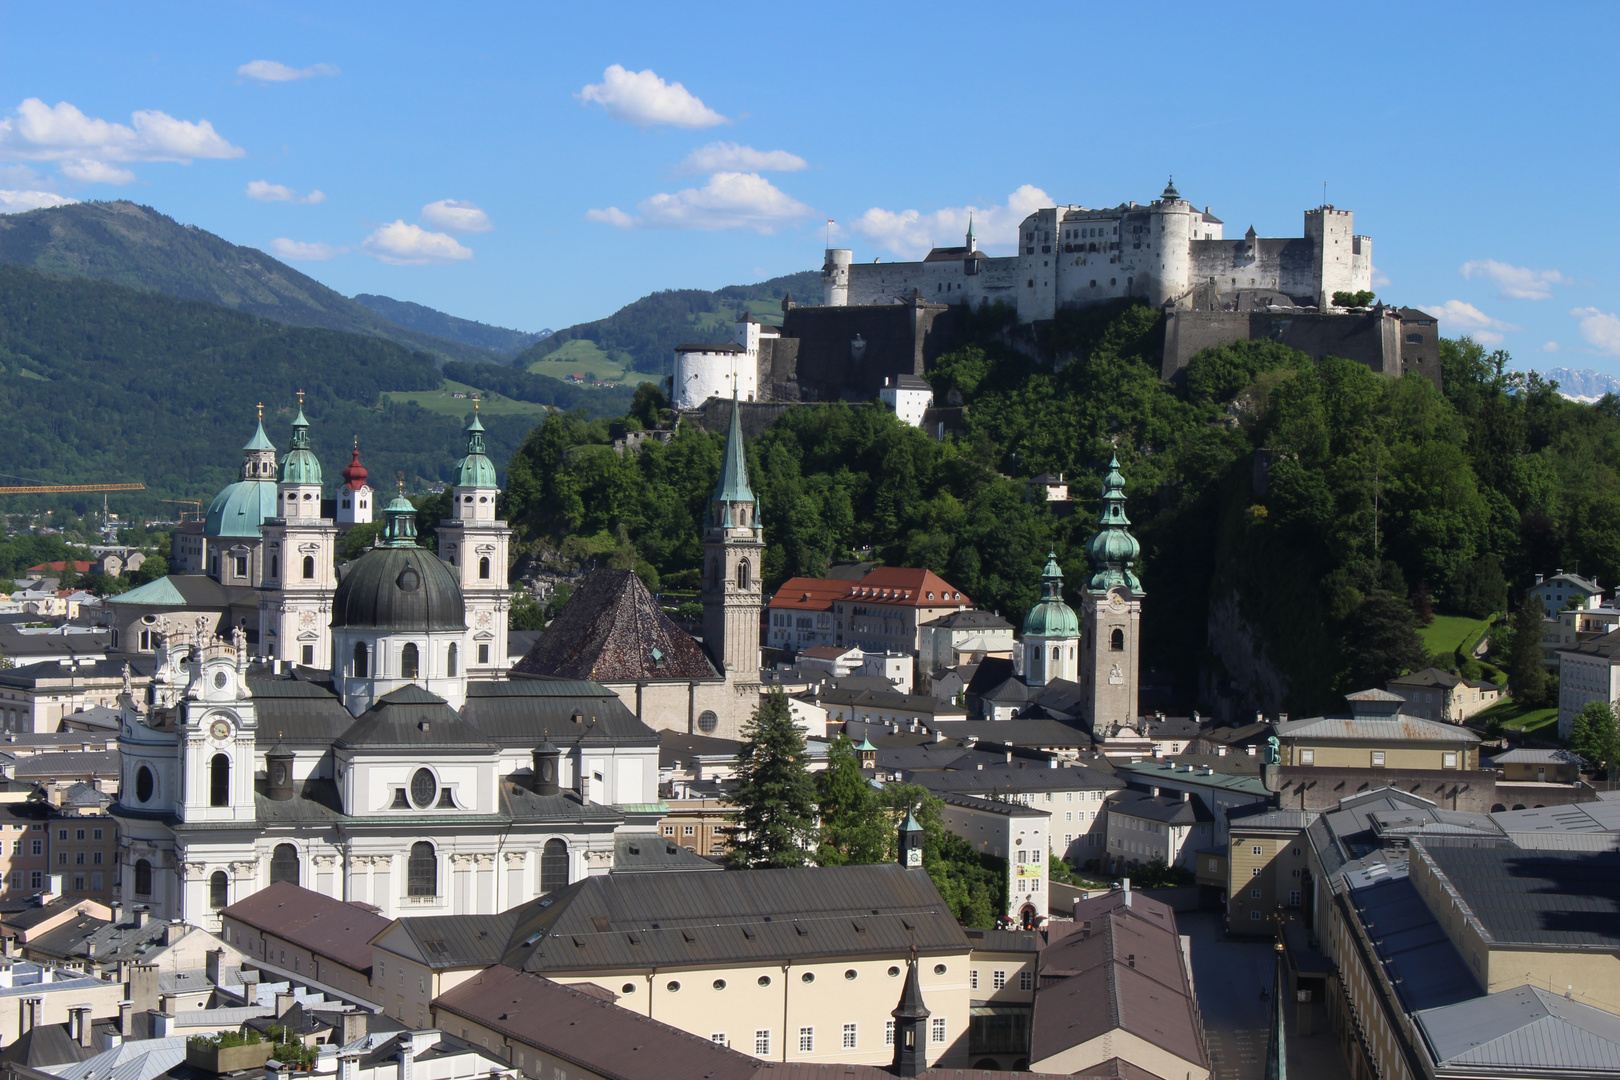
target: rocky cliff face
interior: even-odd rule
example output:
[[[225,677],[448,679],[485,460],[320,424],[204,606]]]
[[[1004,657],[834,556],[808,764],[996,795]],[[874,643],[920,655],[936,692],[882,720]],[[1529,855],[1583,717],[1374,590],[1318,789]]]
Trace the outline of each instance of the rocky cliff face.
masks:
[[[1208,622],[1208,645],[1225,670],[1219,674],[1206,670],[1201,676],[1203,695],[1216,702],[1217,717],[1228,720],[1259,710],[1273,716],[1284,708],[1290,691],[1289,681],[1269,659],[1260,630],[1243,619],[1239,594],[1229,591],[1212,600]]]

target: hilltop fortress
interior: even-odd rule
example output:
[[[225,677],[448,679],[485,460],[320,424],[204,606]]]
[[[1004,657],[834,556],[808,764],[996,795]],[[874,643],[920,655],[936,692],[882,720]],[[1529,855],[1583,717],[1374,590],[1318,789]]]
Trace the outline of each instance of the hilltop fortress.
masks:
[[[1157,199],[1143,206],[1131,201],[1106,210],[1064,205],[1035,211],[1020,224],[1016,254],[994,258],[980,251],[971,221],[962,247],[935,247],[920,261],[855,263],[852,249],[828,248],[822,270],[823,306],[806,308],[785,300],[781,330],[743,318],[732,343],[677,346],[672,390],[677,408],[696,409],[707,399],[736,393],[743,401],[801,401],[905,397],[938,358],[957,344],[960,311],[1003,303],[1025,325],[1055,319],[1060,312],[1131,298],[1162,309],[1166,316],[1161,375],[1172,380],[1196,352],[1248,338],[1276,340],[1318,358],[1329,354],[1354,359],[1383,374],[1419,372],[1439,384],[1438,328],[1435,318],[1415,309],[1384,306],[1349,308],[1335,304],[1335,294],[1372,291],[1372,238],[1354,233],[1354,212],[1327,205],[1305,210],[1300,238],[1260,238],[1251,226],[1241,238],[1225,239],[1222,219],[1182,198],[1172,181]]]

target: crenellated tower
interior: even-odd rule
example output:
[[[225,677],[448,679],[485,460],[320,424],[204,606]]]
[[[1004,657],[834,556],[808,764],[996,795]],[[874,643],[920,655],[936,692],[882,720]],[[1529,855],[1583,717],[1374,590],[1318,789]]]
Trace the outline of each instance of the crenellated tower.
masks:
[[[293,425],[291,447],[282,460],[277,493],[277,515],[263,522],[264,574],[260,602],[259,652],[266,655],[306,666],[327,667],[331,657],[329,629],[332,594],[336,587],[335,560],[337,529],[335,522],[322,514],[322,468],[311,447],[302,391]]]
[[[760,669],[760,630],[763,599],[760,578],[764,544],[756,500],[748,481],[739,404],[734,392],[730,424],[720,475],[711,502],[703,543],[705,563],[702,592],[704,644],[720,673],[755,680]]]
[[[1095,733],[1124,724],[1134,725],[1138,707],[1141,602],[1144,592],[1131,567],[1140,553],[1140,545],[1129,531],[1130,522],[1125,512],[1124,480],[1116,457],[1111,460],[1105,483],[1097,533],[1087,542],[1086,551],[1094,570],[1081,595],[1081,651],[1080,676],[1086,717]]]
[[[467,673],[470,678],[492,678],[505,670],[508,644],[508,621],[512,592],[508,582],[511,527],[497,516],[498,480],[495,468],[487,453],[476,399],[473,416],[466,429],[467,451],[457,464],[451,518],[440,523],[438,534],[439,557],[450,566],[464,597],[469,637]]]

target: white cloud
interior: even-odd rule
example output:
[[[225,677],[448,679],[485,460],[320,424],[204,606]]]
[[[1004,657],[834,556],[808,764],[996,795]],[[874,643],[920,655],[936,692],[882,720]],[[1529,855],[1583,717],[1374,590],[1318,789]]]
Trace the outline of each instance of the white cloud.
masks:
[[[1459,272],[1467,279],[1482,278],[1496,283],[1500,296],[1505,298],[1539,300],[1551,298],[1553,286],[1575,284],[1572,280],[1556,270],[1534,270],[1492,260],[1475,260],[1464,263]]]
[[[1390,278],[1376,266],[1373,266],[1371,273],[1371,284],[1376,288],[1384,288],[1389,286],[1393,283]]]
[[[22,190],[0,189],[0,214],[20,213],[36,209],[71,204],[78,201],[55,193],[36,190]]]
[[[391,265],[416,265],[443,264],[469,260],[474,256],[472,251],[447,234],[428,231],[416,225],[397,220],[392,224],[381,226],[366,238],[361,248],[364,253]]]
[[[767,171],[792,172],[808,168],[807,160],[784,150],[763,151],[733,142],[718,141],[693,150],[674,170],[677,175],[708,174],[724,171],[762,172]]]
[[[1449,324],[1449,333],[1460,335],[1465,334],[1483,345],[1498,346],[1504,341],[1503,332],[1520,330],[1519,326],[1489,316],[1476,307],[1461,300],[1450,300],[1438,305],[1423,305],[1421,309],[1435,315],[1442,324]]]
[[[0,119],[0,159],[56,162],[65,177],[84,183],[129,183],[135,179],[134,174],[111,163],[163,161],[190,165],[195,159],[223,159],[243,157],[245,151],[221,137],[207,120],[183,121],[157,110],[134,111],[130,126],[87,116],[78,108],[64,101],[50,107],[36,97],[21,102],[14,114]]]
[[[1578,319],[1581,334],[1587,342],[1601,352],[1610,355],[1620,355],[1620,317],[1594,307],[1574,308],[1570,314]]]
[[[63,175],[71,180],[83,183],[97,183],[119,185],[133,183],[137,176],[130,170],[96,160],[81,160],[79,161],[64,161],[59,164],[59,168]]]
[[[271,241],[271,252],[280,259],[296,261],[325,261],[344,253],[348,249],[335,247],[319,242],[300,242],[285,238],[276,238]]]
[[[732,122],[691,94],[681,83],[668,83],[650,69],[632,72],[615,63],[604,70],[604,82],[585,85],[577,96],[582,102],[600,104],[609,116],[643,128],[658,124],[666,124],[683,128],[704,128]]]
[[[1557,341],[1547,341],[1537,350],[1544,353],[1557,353],[1563,350],[1561,346]]]
[[[595,222],[609,224],[624,228],[629,228],[637,222],[628,214],[616,207],[608,207],[604,209],[588,209],[585,214],[585,220]]]
[[[303,68],[294,68],[276,61],[266,60],[256,60],[237,67],[237,75],[252,79],[261,83],[286,82],[305,78],[321,76],[335,76],[341,73],[336,65],[322,63]]]
[[[657,194],[638,204],[639,216],[633,217],[615,207],[587,211],[586,219],[624,227],[630,226],[702,230],[747,229],[768,235],[780,226],[803,218],[812,212],[810,208],[794,199],[755,173],[720,172],[713,175],[703,187]]]
[[[318,204],[325,201],[326,196],[318,189],[310,191],[307,195],[299,196],[295,190],[280,184],[274,184],[261,180],[256,180],[248,183],[244,193],[251,199],[264,202],[285,202],[305,204]]]
[[[471,202],[443,199],[426,205],[421,209],[421,219],[431,225],[457,233],[478,233],[490,231],[493,227],[486,213]]]
[[[945,208],[926,213],[915,210],[891,211],[873,207],[855,221],[854,229],[874,243],[905,258],[919,259],[935,246],[961,245],[971,217],[980,248],[1016,248],[1017,230],[1022,221],[1034,210],[1055,205],[1051,197],[1039,188],[1026,184],[1014,191],[1003,206]]]

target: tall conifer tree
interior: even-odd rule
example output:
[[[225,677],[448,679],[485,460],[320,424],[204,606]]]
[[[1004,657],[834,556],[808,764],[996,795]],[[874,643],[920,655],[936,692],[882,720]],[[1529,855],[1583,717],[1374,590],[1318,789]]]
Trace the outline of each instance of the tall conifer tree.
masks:
[[[798,866],[806,865],[815,838],[816,786],[807,769],[805,739],[795,724],[785,695],[778,691],[766,697],[743,730],[744,741],[739,750],[735,782],[725,801],[737,809],[737,825],[727,831],[731,844],[725,860],[732,869]]]

